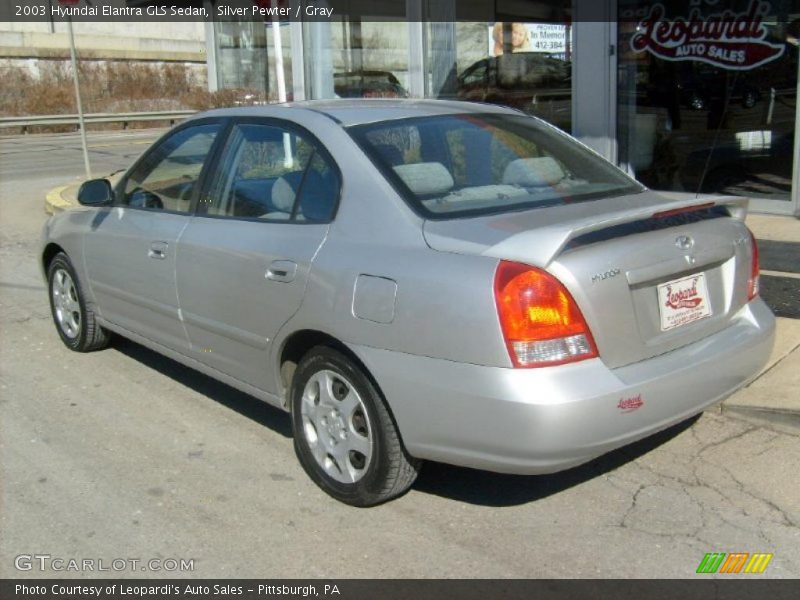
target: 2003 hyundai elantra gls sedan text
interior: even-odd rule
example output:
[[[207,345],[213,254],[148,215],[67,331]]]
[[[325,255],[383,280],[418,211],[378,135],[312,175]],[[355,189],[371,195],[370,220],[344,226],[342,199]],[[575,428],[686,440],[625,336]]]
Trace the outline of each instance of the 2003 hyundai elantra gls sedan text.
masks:
[[[567,469],[697,414],[751,380],[765,363],[773,343],[774,317],[759,296],[756,242],[744,224],[746,199],[662,196],[647,189],[564,133],[509,108],[446,101],[346,100],[212,111],[188,120],[159,139],[112,188],[107,179],[86,182],[78,194],[82,207],[52,217],[44,227],[41,257],[57,331],[68,348],[84,352],[106,346],[113,331],[291,413],[296,452],[307,474],[329,495],[352,505],[369,506],[399,495],[412,484],[424,459],[507,473],[536,474]]]

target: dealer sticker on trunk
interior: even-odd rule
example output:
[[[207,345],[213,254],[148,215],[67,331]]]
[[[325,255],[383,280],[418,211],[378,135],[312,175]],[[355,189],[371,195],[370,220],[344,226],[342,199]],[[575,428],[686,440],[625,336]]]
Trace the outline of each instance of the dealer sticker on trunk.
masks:
[[[708,317],[712,314],[709,303],[707,286],[704,273],[697,273],[690,276],[660,284],[657,288],[662,332]]]

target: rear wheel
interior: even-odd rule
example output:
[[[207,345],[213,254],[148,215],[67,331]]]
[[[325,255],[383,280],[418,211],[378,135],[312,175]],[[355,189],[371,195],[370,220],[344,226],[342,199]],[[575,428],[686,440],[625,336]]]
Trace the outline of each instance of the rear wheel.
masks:
[[[104,348],[109,344],[110,334],[97,324],[94,312],[87,305],[74,270],[66,254],[58,253],[48,265],[48,286],[51,311],[56,328],[64,344],[73,351],[87,352]]]
[[[386,501],[403,493],[412,485],[419,471],[420,462],[406,453],[393,420],[378,390],[357,364],[341,353],[326,347],[315,347],[303,358],[294,374],[291,391],[293,428],[295,449],[301,464],[312,480],[327,493],[338,500],[354,506],[371,506]]]
[[[748,90],[743,93],[742,103],[743,107],[747,109],[753,108],[756,104],[758,100],[758,96],[756,92],[752,90]]]
[[[706,107],[706,103],[704,99],[698,95],[693,94],[689,101],[689,105],[693,110],[700,111],[704,110]]]

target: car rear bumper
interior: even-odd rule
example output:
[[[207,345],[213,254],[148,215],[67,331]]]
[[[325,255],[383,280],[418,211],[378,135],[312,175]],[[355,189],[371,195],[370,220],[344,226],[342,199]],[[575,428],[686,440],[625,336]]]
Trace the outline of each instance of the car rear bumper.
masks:
[[[550,473],[575,466],[689,418],[720,401],[753,379],[767,362],[774,342],[775,318],[762,300],[757,299],[743,308],[728,329],[683,348],[621,368],[608,369],[600,359],[541,369],[509,369],[466,364],[358,346],[352,348],[376,379],[390,405],[409,453],[416,457],[499,472],[527,474]]]

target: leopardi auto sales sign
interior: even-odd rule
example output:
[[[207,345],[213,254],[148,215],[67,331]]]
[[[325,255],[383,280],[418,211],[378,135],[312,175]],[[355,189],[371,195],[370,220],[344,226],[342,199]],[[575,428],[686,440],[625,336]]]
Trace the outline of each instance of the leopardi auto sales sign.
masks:
[[[654,4],[647,15],[639,22],[630,45],[635,53],[648,52],[659,58],[670,61],[699,61],[730,70],[750,70],[774,60],[783,54],[786,45],[766,41],[768,32],[763,19],[770,13],[771,5],[763,0],[751,0],[747,9],[739,14],[728,9],[702,17],[697,5],[689,11],[688,16],[667,16],[663,4]]]

